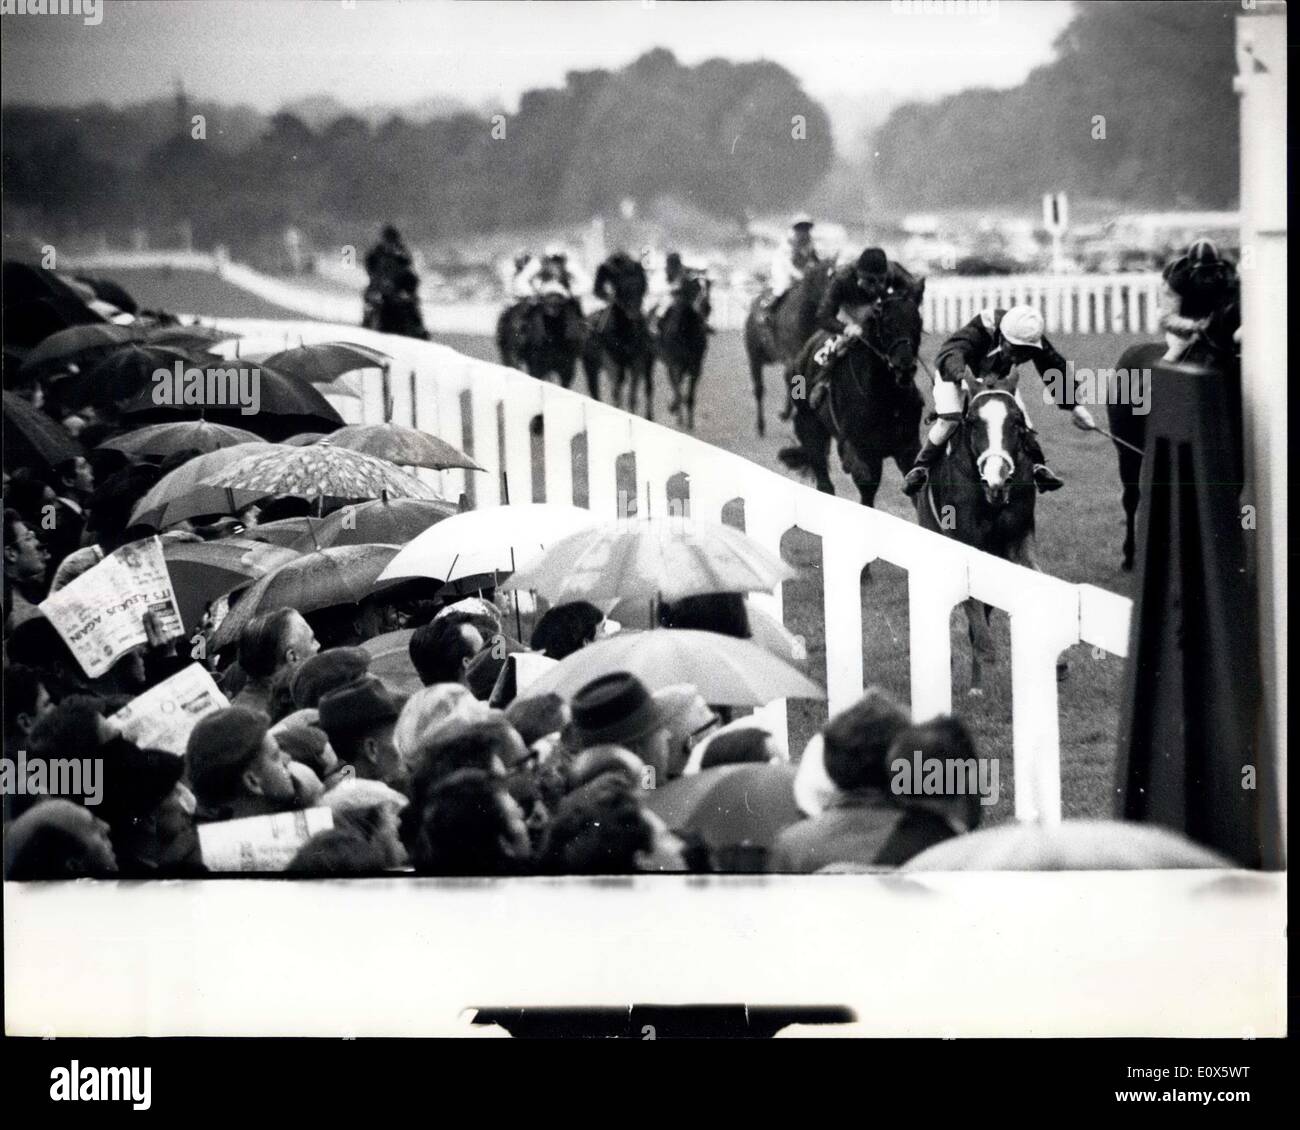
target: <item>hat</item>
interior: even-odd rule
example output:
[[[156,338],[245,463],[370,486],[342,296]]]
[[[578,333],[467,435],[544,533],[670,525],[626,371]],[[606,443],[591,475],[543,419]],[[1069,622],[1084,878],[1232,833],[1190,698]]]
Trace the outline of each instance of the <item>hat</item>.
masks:
[[[521,642],[503,634],[499,636],[500,647],[496,639],[489,641],[470,661],[465,670],[464,683],[478,700],[487,702],[492,695],[496,682],[504,667],[508,656],[528,650]]]
[[[244,707],[232,706],[217,711],[199,720],[189,734],[185,758],[190,782],[201,801],[224,801],[232,794],[236,778],[259,754],[270,724],[265,714]]]
[[[338,647],[320,652],[304,661],[294,671],[290,688],[294,704],[299,709],[317,707],[324,694],[343,686],[355,682],[368,672],[371,660],[370,653],[360,647]]]
[[[814,222],[811,216],[807,212],[802,212],[795,215],[791,220],[790,224],[791,228],[808,227],[810,228],[814,226]]]
[[[1003,316],[999,327],[1004,340],[1010,344],[1036,347],[1041,345],[1043,330],[1043,317],[1036,308],[1026,305],[1019,305],[1008,309]]]
[[[573,725],[583,745],[633,741],[670,722],[666,710],[657,702],[638,678],[626,672],[616,672],[593,680],[577,692],[571,703]]]
[[[332,740],[335,733],[354,733],[368,730],[388,722],[396,722],[402,704],[395,699],[381,681],[373,676],[366,675],[356,681],[326,693],[319,701],[320,726]]]
[[[882,275],[888,272],[888,260],[883,250],[879,248],[867,248],[859,256],[856,261],[855,268],[858,273],[873,275]]]
[[[288,715],[275,724],[271,732],[280,748],[294,760],[313,766],[318,763],[324,752],[328,739],[319,723],[319,712],[314,709],[302,709]]]

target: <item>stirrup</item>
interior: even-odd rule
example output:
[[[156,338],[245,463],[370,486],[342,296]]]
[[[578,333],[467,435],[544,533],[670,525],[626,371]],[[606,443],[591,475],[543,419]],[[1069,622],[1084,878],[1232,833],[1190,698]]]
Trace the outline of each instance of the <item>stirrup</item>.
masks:
[[[1057,476],[1044,462],[1033,466],[1033,478],[1040,493],[1045,493],[1059,489],[1065,485],[1064,480]]]

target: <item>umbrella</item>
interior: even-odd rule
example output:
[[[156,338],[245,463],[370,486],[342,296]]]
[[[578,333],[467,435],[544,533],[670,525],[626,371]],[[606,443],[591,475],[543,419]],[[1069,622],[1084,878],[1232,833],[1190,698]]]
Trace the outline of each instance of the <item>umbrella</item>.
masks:
[[[292,446],[308,446],[314,444],[319,440],[325,437],[326,433],[320,432],[304,432],[288,437],[280,442]]]
[[[804,641],[793,633],[771,614],[756,606],[753,601],[745,600],[745,610],[750,626],[752,640],[770,652],[802,668],[807,664],[807,647]],[[651,623],[651,605],[643,599],[629,599],[612,604],[605,612],[608,617],[626,628],[651,628],[657,626],[657,622]],[[613,602],[606,600],[595,603],[603,608]]]
[[[306,430],[329,431],[343,424],[343,419],[314,386],[260,364],[233,363],[212,355],[191,359],[188,366],[203,370],[206,380],[196,403],[183,386],[159,404],[152,381],[119,407],[122,414],[137,417],[143,422],[164,422],[182,418],[209,418],[257,432],[274,440]],[[171,348],[146,346],[150,349]]]
[[[144,334],[145,340],[151,344],[168,345],[189,349],[198,348],[205,349],[217,343],[236,339],[238,334],[199,324],[191,325],[178,325],[174,324],[155,327]]]
[[[619,597],[677,599],[692,595],[720,592],[768,591],[796,575],[793,569],[745,534],[726,525],[676,517],[653,517],[601,523],[598,527],[581,530],[550,544],[544,553],[523,562],[504,588],[532,589],[554,604]]]
[[[634,674],[652,691],[683,683],[694,684],[705,701],[714,706],[760,706],[782,698],[825,699],[825,690],[789,663],[751,641],[717,633],[684,629],[670,629],[639,632],[623,632],[593,643],[567,657],[530,687],[530,694],[553,692],[568,700],[595,678],[620,671]]]
[[[157,383],[153,375],[160,370],[172,373],[179,362],[183,369],[195,368],[204,369],[207,365],[218,363],[212,358],[204,358],[193,352],[172,346],[130,341],[116,347],[83,375],[85,386],[92,401],[98,406],[111,406],[131,403],[143,398],[152,407],[156,407],[153,396]]]
[[[781,764],[736,764],[711,768],[689,777],[680,777],[647,792],[644,798],[646,807],[661,817],[672,830],[698,835],[712,849],[747,846],[768,848],[782,830],[804,818],[795,801],[793,789],[794,768]]]
[[[90,354],[101,353],[131,341],[136,335],[130,328],[103,323],[92,323],[69,327],[48,336],[32,349],[23,362],[22,371],[48,369],[55,365],[66,365],[82,359]]]
[[[264,454],[278,450],[276,445],[259,441],[220,449],[191,459],[163,476],[140,500],[131,517],[131,524],[148,524],[161,529],[190,517],[214,513],[234,514],[273,492],[207,487],[200,480],[233,462],[238,462],[256,451]]]
[[[246,531],[245,536],[252,540],[294,549],[304,542],[310,547],[312,543],[310,534],[313,528],[318,528],[324,519],[315,519],[305,516],[295,516],[288,518],[259,523]]]
[[[172,582],[186,633],[195,631],[207,607],[215,600],[246,584],[263,576],[298,556],[296,551],[239,537],[231,537],[215,541],[189,542],[163,541],[163,554]]]
[[[423,684],[409,656],[409,642],[414,633],[414,629],[404,629],[379,635],[359,645],[371,655],[370,673],[376,676],[398,694],[408,695],[420,690]]]
[[[300,541],[294,547],[304,550],[335,545],[378,543],[404,545],[435,524],[459,513],[456,504],[440,500],[412,499],[391,499],[385,498],[344,506],[321,520],[306,519],[309,524],[301,531]]]
[[[273,453],[251,456],[219,471],[206,480],[207,485],[255,490],[264,495],[284,494],[307,498],[333,497],[353,499],[398,498],[437,499],[432,490],[409,473],[388,462],[357,452],[325,445],[314,445],[306,447],[279,446]]]
[[[597,522],[589,510],[559,504],[511,504],[456,514],[418,536],[399,553],[382,578],[425,577],[447,582],[470,576],[511,572],[519,561],[526,560],[565,535]]]
[[[348,425],[329,435],[325,441],[334,446],[362,452],[401,465],[440,470],[452,468],[463,468],[479,471],[483,469],[472,458],[445,441],[422,431],[396,424],[386,423],[369,425]]]
[[[347,373],[360,369],[385,367],[391,359],[388,355],[367,346],[341,341],[301,346],[276,353],[266,358],[266,364],[271,368],[314,384],[328,385]]]
[[[76,276],[76,281],[88,286],[98,300],[110,304],[124,313],[134,315],[139,314],[139,306],[135,299],[127,290],[114,280],[81,276]]]
[[[948,839],[916,855],[901,868],[906,871],[989,871],[1217,869],[1235,867],[1229,859],[1168,829],[1149,824],[1079,820],[1050,825],[1027,823],[1004,824]]]
[[[14,468],[34,464],[40,464],[52,468],[83,453],[80,447],[67,432],[43,412],[15,393],[5,390],[3,394],[3,428],[4,466]]]
[[[118,450],[133,455],[166,456],[179,452],[196,449],[202,454],[241,444],[263,442],[259,436],[242,429],[200,420],[149,425],[104,441],[99,446]]]
[[[283,608],[293,608],[304,613],[343,604],[357,604],[374,592],[377,578],[397,551],[394,546],[361,545],[334,547],[301,555],[256,581],[246,590],[218,627],[212,642],[213,648],[219,650],[235,642],[249,620],[261,613]]]

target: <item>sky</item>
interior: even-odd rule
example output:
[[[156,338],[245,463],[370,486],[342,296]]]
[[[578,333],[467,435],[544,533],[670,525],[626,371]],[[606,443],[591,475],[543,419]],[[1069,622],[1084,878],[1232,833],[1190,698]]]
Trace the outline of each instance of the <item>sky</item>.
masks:
[[[3,101],[69,105],[103,100],[115,106],[173,93],[178,77],[192,96],[272,110],[305,96],[331,94],[350,108],[409,103],[437,94],[514,109],[523,90],[562,84],[567,70],[620,67],[654,46],[666,46],[686,65],[719,56],[738,61],[766,58],[786,66],[815,98],[837,100],[886,91],[892,100],[931,98],[976,86],[1012,87],[1052,56],[1051,43],[1070,18],[1071,3],[980,0],[945,4],[919,0],[677,3],[666,0],[594,0],[576,3],[454,2],[449,0],[102,0],[101,20],[91,27],[76,15],[17,13],[2,16]],[[3,0],[6,11],[21,0]]]

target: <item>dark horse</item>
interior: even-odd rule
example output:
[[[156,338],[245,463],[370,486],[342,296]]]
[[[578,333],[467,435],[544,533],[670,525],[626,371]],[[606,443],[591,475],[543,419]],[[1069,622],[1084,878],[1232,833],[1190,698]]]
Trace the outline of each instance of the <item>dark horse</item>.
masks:
[[[1164,343],[1144,343],[1128,347],[1120,357],[1117,368],[1129,374],[1130,388],[1134,386],[1131,374],[1142,371],[1146,394],[1142,412],[1135,412],[1133,403],[1119,403],[1120,397],[1108,396],[1106,405],[1109,427],[1114,437],[1136,447],[1136,452],[1120,443],[1115,443],[1118,460],[1119,475],[1122,485],[1122,502],[1125,514],[1125,535],[1122,551],[1122,569],[1132,571],[1136,549],[1135,524],[1140,498],[1140,480],[1145,442],[1146,414],[1149,409],[1152,390],[1145,376],[1166,353]]]
[[[596,295],[607,300],[609,305],[587,317],[588,331],[582,353],[583,365],[592,397],[599,399],[599,375],[602,369],[609,375],[612,385],[612,403],[635,413],[639,385],[644,387],[646,399],[645,417],[653,419],[653,392],[652,381],[653,347],[642,305],[648,288],[645,268],[625,252],[617,252],[598,267],[593,289]],[[629,386],[625,404],[624,385]]]
[[[923,281],[916,292],[890,295],[882,301],[865,335],[831,360],[823,377],[826,387],[815,408],[808,396],[795,395],[794,429],[800,445],[782,449],[778,456],[787,467],[813,473],[819,491],[834,494],[829,471],[829,445],[834,437],[842,464],[855,482],[863,504],[872,507],[881,481],[884,460],[891,456],[903,474],[911,467],[920,447],[918,436],[924,401],[914,382],[922,325],[919,304]],[[796,383],[809,371],[815,354],[830,337],[823,332],[814,335],[796,359]]]
[[[829,260],[810,265],[802,279],[793,285],[780,300],[769,329],[763,315],[763,296],[756,297],[750,307],[744,326],[744,339],[757,411],[757,431],[760,436],[765,435],[764,396],[764,366],[777,363],[783,364],[786,396],[780,418],[789,419],[793,409],[790,391],[793,362],[816,328],[815,321],[816,310],[834,272],[835,262]]]
[[[1022,448],[1028,425],[1012,393],[996,387],[979,390],[970,400],[957,430],[951,436],[944,457],[931,473],[928,486],[915,497],[919,524],[923,527],[1004,559],[1038,570],[1034,540],[1036,491],[1030,463]],[[983,664],[995,660],[995,650],[990,626],[991,606],[972,598],[964,601],[971,646],[971,695],[983,694]],[[1065,665],[1058,662],[1058,674],[1064,674]]]
[[[498,319],[496,337],[502,364],[523,370],[540,381],[554,374],[563,387],[568,388],[572,384],[585,333],[585,325],[575,300],[558,293],[519,301],[506,308]]]
[[[411,270],[400,271],[392,280],[372,279],[363,295],[363,327],[381,332],[428,340],[430,336],[423,321],[418,293],[418,279]]]
[[[711,312],[709,279],[691,271],[682,281],[670,305],[660,319],[655,340],[656,352],[666,369],[672,392],[669,410],[675,417],[678,425],[694,430],[696,387],[701,375],[709,334],[708,318]]]

